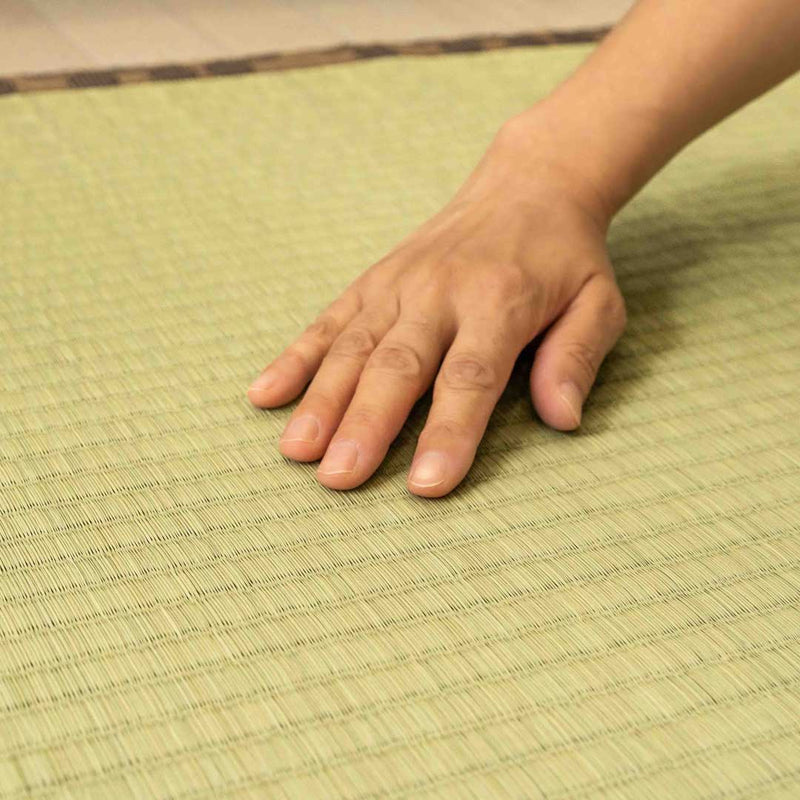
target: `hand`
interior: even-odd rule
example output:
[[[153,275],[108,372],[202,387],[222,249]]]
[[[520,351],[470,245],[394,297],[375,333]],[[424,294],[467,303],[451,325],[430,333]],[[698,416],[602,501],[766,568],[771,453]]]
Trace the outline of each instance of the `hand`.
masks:
[[[510,121],[500,128],[483,158],[448,204],[357,278],[264,371],[247,393],[252,403],[261,408],[280,406],[294,399],[310,381],[279,442],[280,453],[299,462],[323,459],[317,470],[317,479],[332,490],[358,487],[378,468],[414,405],[434,381],[431,409],[418,441],[407,484],[411,493],[431,497],[445,495],[458,485],[471,466],[491,414],[525,345],[552,323],[537,350],[530,377],[533,405],[544,423],[563,431],[579,426],[582,406],[602,361],[625,329],[625,307],[604,244],[609,222],[602,203],[569,167],[531,147],[531,134]]]

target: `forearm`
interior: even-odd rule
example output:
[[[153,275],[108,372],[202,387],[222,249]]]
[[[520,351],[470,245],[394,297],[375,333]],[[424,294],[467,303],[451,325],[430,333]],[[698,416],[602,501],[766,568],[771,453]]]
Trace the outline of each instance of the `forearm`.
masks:
[[[573,74],[542,101],[508,121],[533,169],[539,157],[556,150],[565,169],[590,186],[608,220],[662,167],[689,142],[719,121],[800,69],[800,1],[791,0],[640,0]]]

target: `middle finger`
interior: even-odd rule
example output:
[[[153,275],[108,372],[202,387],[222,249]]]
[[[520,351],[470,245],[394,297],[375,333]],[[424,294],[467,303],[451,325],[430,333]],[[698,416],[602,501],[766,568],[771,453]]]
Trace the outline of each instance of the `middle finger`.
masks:
[[[367,360],[351,402],[318,468],[317,477],[327,488],[348,489],[363,483],[377,468],[402,427],[413,405],[424,393],[432,381],[442,357],[453,335],[452,326],[440,315],[402,314]]]

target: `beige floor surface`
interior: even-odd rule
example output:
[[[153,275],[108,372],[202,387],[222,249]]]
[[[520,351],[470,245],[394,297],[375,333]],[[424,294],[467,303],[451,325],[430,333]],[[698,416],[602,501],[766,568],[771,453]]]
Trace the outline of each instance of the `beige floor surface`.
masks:
[[[0,0],[0,74],[8,75],[129,66],[238,57],[266,52],[329,47],[346,42],[357,43],[455,37],[491,33],[503,34],[544,30],[561,30],[613,24],[633,2],[629,0],[508,0],[496,4],[485,0],[333,0],[233,0],[227,3],[216,0],[7,0]]]

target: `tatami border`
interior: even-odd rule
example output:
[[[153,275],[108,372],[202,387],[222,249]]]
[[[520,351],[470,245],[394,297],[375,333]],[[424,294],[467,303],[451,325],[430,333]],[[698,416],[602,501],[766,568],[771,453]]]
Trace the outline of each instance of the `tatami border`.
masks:
[[[0,94],[115,86],[155,81],[171,81],[294,69],[350,62],[380,57],[410,55],[436,55],[493,50],[505,48],[593,42],[599,41],[608,31],[608,27],[565,31],[548,31],[507,35],[496,34],[448,39],[427,39],[399,43],[345,44],[330,48],[289,52],[276,52],[228,60],[215,60],[190,63],[174,63],[151,66],[96,70],[86,70],[20,75],[0,78]]]

